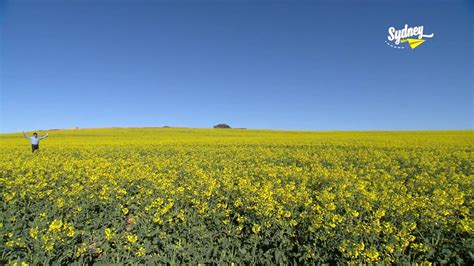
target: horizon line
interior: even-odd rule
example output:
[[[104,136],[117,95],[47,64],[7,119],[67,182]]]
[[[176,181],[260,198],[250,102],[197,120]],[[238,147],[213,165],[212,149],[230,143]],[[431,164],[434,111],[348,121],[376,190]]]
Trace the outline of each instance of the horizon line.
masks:
[[[79,127],[57,128],[30,130],[24,131],[25,133],[30,132],[39,132],[56,131],[79,130],[104,129],[206,129],[239,130],[271,131],[290,131],[313,132],[411,132],[434,131],[474,131],[474,128],[454,129],[450,128],[446,129],[288,129],[266,128],[256,128],[238,127],[224,128],[202,127],[173,126],[166,126],[116,126],[94,127]],[[0,131],[0,134],[11,134],[22,133],[23,131],[16,131],[6,132]]]

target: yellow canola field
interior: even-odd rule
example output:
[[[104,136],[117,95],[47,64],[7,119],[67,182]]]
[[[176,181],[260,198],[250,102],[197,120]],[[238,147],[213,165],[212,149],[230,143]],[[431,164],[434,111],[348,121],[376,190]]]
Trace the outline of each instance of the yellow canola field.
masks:
[[[32,154],[29,142],[18,134],[0,134],[0,263],[16,264],[125,263],[236,264],[377,263],[440,263],[471,264],[474,256],[473,185],[474,131],[352,132],[321,132],[207,129],[139,128],[121,129],[50,130],[48,138],[40,142],[40,153]]]

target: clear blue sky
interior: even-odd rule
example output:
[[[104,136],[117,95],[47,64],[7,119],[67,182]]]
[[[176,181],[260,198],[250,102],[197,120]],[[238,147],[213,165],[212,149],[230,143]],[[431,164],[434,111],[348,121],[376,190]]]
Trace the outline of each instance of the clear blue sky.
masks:
[[[473,49],[474,1],[322,1],[100,1],[65,0],[61,1],[0,1],[1,44],[1,132],[72,127],[146,126],[173,126],[208,127],[223,122],[235,127],[282,129],[337,130],[429,129],[473,129]],[[435,33],[434,37],[415,49],[393,49],[385,44],[388,26],[402,28],[406,23],[411,26],[424,25],[426,33]]]

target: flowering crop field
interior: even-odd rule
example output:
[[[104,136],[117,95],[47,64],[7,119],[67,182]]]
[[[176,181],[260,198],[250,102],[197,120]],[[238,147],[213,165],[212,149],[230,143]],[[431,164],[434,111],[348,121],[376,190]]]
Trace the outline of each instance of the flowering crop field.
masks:
[[[156,263],[173,264],[228,264],[385,263],[435,263],[472,264],[474,254],[473,185],[474,131],[350,132],[321,132],[209,129],[132,128],[128,129],[94,129],[49,131],[49,137],[41,142],[39,153],[32,154],[29,142],[18,134],[0,134],[0,263],[57,264],[125,263],[130,264]]]

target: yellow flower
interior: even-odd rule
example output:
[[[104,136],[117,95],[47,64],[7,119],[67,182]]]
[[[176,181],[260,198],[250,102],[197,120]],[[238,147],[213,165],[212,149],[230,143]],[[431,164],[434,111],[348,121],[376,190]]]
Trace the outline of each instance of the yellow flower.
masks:
[[[58,220],[56,219],[50,224],[49,229],[51,231],[60,231],[63,225],[63,224],[62,220]]]
[[[36,240],[38,239],[38,235],[39,229],[38,227],[35,227],[31,228],[29,233],[31,238],[35,239]]]
[[[105,239],[107,240],[111,240],[113,238],[114,234],[112,230],[113,229],[107,228],[105,230]]]
[[[289,239],[308,234],[318,243],[314,245],[296,241],[290,242],[291,248],[302,251],[299,258],[287,257],[288,261],[302,258],[301,265],[314,261],[340,259],[350,264],[392,263],[395,259],[420,263],[430,254],[455,245],[460,247],[451,255],[455,257],[468,253],[469,248],[462,244],[474,231],[474,221],[471,214],[472,194],[469,188],[473,180],[471,164],[474,144],[474,131],[424,132],[295,132],[278,131],[182,129],[86,129],[55,132],[42,153],[33,156],[18,148],[22,140],[9,134],[0,134],[0,194],[8,211],[0,222],[3,242],[7,251],[5,261],[22,258],[23,251],[46,253],[41,259],[50,260],[59,254],[75,255],[67,261],[78,264],[85,259],[104,260],[109,251],[124,252],[117,255],[147,256],[140,235],[148,235],[148,224],[153,223],[157,230],[156,241],[166,242],[171,239],[184,239],[192,226],[208,226],[210,221],[222,221],[216,235],[245,238],[248,233],[254,235],[254,241],[274,241],[257,237],[265,232],[284,232]],[[429,231],[430,225],[434,225],[440,236],[457,235],[451,239],[435,239],[437,234]],[[318,247],[328,245],[338,248],[341,257]],[[89,220],[86,215],[101,209],[107,210]],[[111,228],[102,228],[97,240],[96,224],[105,224]],[[22,203],[35,202],[35,208],[22,208]],[[177,248],[187,246],[178,240]],[[73,245],[82,239],[88,243]],[[184,230],[162,230],[171,227]],[[420,243],[440,243],[435,246]],[[418,240],[422,233],[426,240]]]
[[[177,218],[183,222],[185,222],[185,216],[183,211],[181,210],[180,210],[177,216]]]
[[[54,242],[48,242],[44,247],[45,251],[49,252],[53,250],[54,248]]]
[[[238,223],[243,223],[245,221],[245,217],[243,216],[238,215],[237,219],[236,219]]]
[[[77,246],[76,253],[76,257],[80,257],[86,252],[87,248],[85,243],[82,243],[78,248]]]
[[[137,242],[138,238],[138,236],[131,234],[130,233],[127,237],[128,242],[132,243],[132,244],[136,242]]]
[[[26,262],[22,261],[20,265],[22,266],[27,266],[30,265]],[[19,266],[19,264],[16,262],[15,262],[10,265],[14,266]]]
[[[64,223],[63,227],[63,231],[64,230],[66,231],[66,235],[69,237],[74,237],[76,233],[74,228],[72,224],[70,223]]]
[[[292,219],[291,221],[290,219],[289,225],[293,227],[297,225],[298,223],[296,220]]]
[[[394,252],[394,246],[392,245],[386,245],[386,249],[390,254]]]
[[[382,209],[378,210],[377,210],[375,214],[375,217],[380,219],[381,218],[385,216],[386,211]]]
[[[372,248],[372,249],[369,250],[365,252],[365,256],[371,261],[376,262],[374,261],[378,261],[380,255],[378,251],[377,250]]]
[[[252,227],[252,232],[256,234],[258,234],[260,232],[261,228],[261,226],[257,224],[254,224]]]
[[[240,198],[237,198],[234,203],[235,208],[236,207],[238,207],[242,206],[242,202]]]
[[[135,254],[140,257],[144,256],[146,253],[146,251],[144,247],[142,245],[136,252]]]

